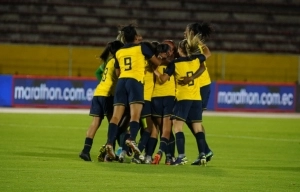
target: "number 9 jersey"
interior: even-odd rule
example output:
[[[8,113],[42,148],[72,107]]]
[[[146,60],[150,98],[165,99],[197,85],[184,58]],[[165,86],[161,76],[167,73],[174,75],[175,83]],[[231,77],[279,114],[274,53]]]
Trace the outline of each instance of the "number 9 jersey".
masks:
[[[123,48],[122,48],[116,52],[116,57],[115,68],[119,68],[120,70],[120,74],[119,78],[131,78],[135,79],[139,82],[143,82],[144,80],[145,68],[146,59],[150,59],[154,54],[146,45],[142,43],[138,44],[128,43],[129,44],[125,44]]]

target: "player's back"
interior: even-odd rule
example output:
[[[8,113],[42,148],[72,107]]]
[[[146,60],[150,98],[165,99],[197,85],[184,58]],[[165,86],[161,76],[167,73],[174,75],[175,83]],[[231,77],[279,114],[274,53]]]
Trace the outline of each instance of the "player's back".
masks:
[[[118,61],[120,69],[120,74],[119,78],[133,78],[137,80],[138,81],[143,82],[144,77],[145,65],[145,57],[142,52],[141,45],[139,44],[126,44],[124,47],[117,51],[116,56],[116,58]]]
[[[100,81],[95,90],[94,95],[95,96],[110,96],[114,95],[114,92],[117,80],[117,77],[115,73],[114,62],[115,64],[115,59],[113,58],[111,58],[107,63],[103,73],[101,81]]]
[[[175,83],[174,76],[170,76],[169,80],[162,84],[158,78],[156,78],[153,92],[152,97],[156,97],[171,96],[175,96]],[[166,68],[166,66],[165,65],[161,65],[157,67],[157,69],[162,75],[165,72]]]
[[[189,77],[193,75],[199,68],[200,64],[198,59],[195,59],[191,60],[190,58],[186,57],[182,57],[175,60],[175,72],[176,92],[176,98],[178,101],[181,100],[201,100],[201,98],[199,90],[199,86],[198,81],[192,81],[188,84],[183,86],[178,84],[177,81],[187,76]]]

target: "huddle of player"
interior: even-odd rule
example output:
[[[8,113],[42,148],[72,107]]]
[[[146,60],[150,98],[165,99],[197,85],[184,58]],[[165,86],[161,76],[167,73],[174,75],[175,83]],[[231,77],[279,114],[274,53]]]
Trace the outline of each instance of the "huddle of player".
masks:
[[[143,41],[132,24],[121,28],[117,40],[108,43],[100,57],[104,62],[96,72],[99,83],[95,90],[89,114],[94,118],[87,132],[83,149],[78,157],[86,161],[91,161],[90,152],[94,137],[105,115],[109,122],[106,144],[101,147],[98,161],[115,161],[124,162],[126,155],[130,156],[133,152],[132,163],[159,164],[164,153],[166,156],[165,165],[182,165],[188,163],[185,154],[185,138],[183,130],[184,122],[190,128],[196,140],[199,155],[192,165],[206,165],[213,155],[206,142],[204,128],[202,124],[202,113],[206,108],[210,91],[210,80],[205,61],[211,54],[209,49],[204,43],[205,38],[211,34],[213,28],[208,24],[191,23],[187,25],[184,34],[184,39],[178,43],[178,48],[172,40],[165,40],[160,43]],[[159,151],[152,157],[157,144],[159,138]],[[140,130],[140,140],[136,144],[136,138]],[[115,154],[115,145],[118,141],[119,149]],[[175,158],[175,144],[179,155]]]

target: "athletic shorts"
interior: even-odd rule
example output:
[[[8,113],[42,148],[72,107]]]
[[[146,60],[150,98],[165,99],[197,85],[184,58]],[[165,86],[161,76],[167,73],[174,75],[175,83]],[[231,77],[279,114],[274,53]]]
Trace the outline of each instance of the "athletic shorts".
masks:
[[[119,78],[116,86],[114,98],[114,105],[123,105],[127,106],[128,104],[139,103],[144,103],[144,88],[143,84],[135,79],[131,78]]]
[[[146,100],[144,102],[143,108],[141,114],[141,116],[142,118],[146,117],[151,116],[152,112],[151,111],[151,102]]]
[[[206,85],[202,87],[200,87],[200,93],[202,100],[202,109],[205,110],[207,109],[207,107],[209,99],[211,89],[210,88],[210,84]]]
[[[202,120],[202,104],[201,100],[179,100],[181,101],[176,101],[175,104],[172,117],[170,118],[172,119],[176,119],[184,121],[193,123],[194,122],[201,122]]]
[[[107,114],[112,114],[113,112],[113,103],[114,97],[112,96],[107,97],[103,96],[94,96],[92,100],[92,103],[90,109],[90,116],[92,116],[99,117],[103,119]]]
[[[157,117],[161,117],[161,118],[170,116],[172,115],[175,101],[175,96],[166,96],[162,97],[153,97],[151,102],[152,108],[152,116]]]

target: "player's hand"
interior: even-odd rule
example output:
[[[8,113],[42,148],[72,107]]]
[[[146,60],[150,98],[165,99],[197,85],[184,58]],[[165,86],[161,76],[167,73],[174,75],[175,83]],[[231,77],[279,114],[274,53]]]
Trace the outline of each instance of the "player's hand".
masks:
[[[192,77],[185,77],[181,78],[179,81],[178,79],[178,84],[182,86],[186,85],[192,81],[193,80]]]

